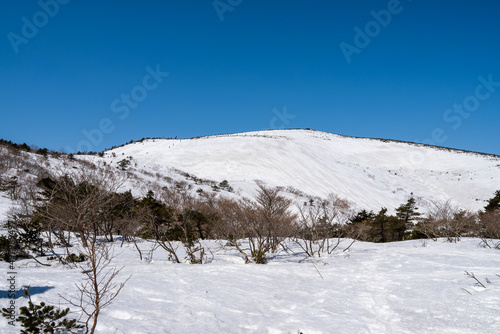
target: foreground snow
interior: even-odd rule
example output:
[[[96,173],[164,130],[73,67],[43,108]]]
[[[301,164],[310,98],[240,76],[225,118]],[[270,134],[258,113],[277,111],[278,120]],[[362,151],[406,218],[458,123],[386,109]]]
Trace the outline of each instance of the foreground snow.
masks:
[[[141,261],[132,246],[117,247],[115,265],[124,267],[121,278],[133,275],[114,303],[102,312],[97,333],[300,333],[498,333],[500,318],[500,264],[500,251],[478,247],[479,239],[466,239],[458,243],[412,241],[386,244],[376,244],[357,242],[346,252],[341,252],[351,241],[345,240],[334,254],[325,257],[302,261],[304,257],[296,247],[293,253],[282,252],[272,257],[267,265],[243,264],[240,256],[231,249],[217,251],[211,263],[203,265],[171,264],[164,253],[156,251],[151,262]],[[74,284],[84,277],[80,270],[54,265],[48,268],[35,265],[33,261],[19,261],[17,265],[17,286],[30,285],[36,302],[44,301],[66,307],[58,294],[75,296]],[[486,289],[475,286],[473,280],[464,275],[464,271],[471,271],[486,285]],[[20,329],[14,330],[3,318],[0,323],[0,333],[17,333]],[[2,291],[1,306],[6,306],[6,280],[2,278],[0,287]],[[26,305],[26,298],[18,297],[17,306]],[[7,273],[7,262],[0,262],[1,271]],[[144,241],[140,247],[147,251],[149,244]],[[219,243],[209,242],[212,248],[218,247]]]

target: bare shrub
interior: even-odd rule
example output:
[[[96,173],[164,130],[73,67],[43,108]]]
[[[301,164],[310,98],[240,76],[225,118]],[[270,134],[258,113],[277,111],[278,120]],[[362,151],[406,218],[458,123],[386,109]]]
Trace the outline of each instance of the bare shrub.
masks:
[[[249,233],[249,229],[244,223],[245,210],[240,206],[238,201],[222,197],[218,199],[216,203],[218,215],[218,219],[216,221],[215,230],[214,232],[217,238],[228,240],[227,246],[235,247],[239,253],[243,256],[245,263],[249,263],[249,256],[251,259],[251,254],[249,254],[249,249],[241,244],[239,240],[247,237]]]
[[[275,252],[285,239],[294,235],[296,227],[294,223],[296,217],[290,210],[291,200],[279,195],[279,190],[275,188],[269,188],[262,184],[258,184],[259,188],[255,200],[245,199],[237,201],[221,198],[218,203],[220,216],[218,221],[217,234],[230,241],[230,245],[235,247],[243,256],[247,264],[251,258],[257,263],[265,263],[267,254]],[[244,239],[248,246],[242,246],[239,242],[240,239]]]
[[[480,236],[482,240],[481,245],[488,248],[495,249],[500,249],[500,211],[498,208],[497,210],[487,211],[484,213],[480,214],[480,224],[481,228],[480,232]]]
[[[481,231],[480,233],[482,238],[496,239],[500,239],[500,210],[486,212],[480,215],[480,219]]]
[[[119,283],[115,281],[122,268],[118,269],[112,266],[112,260],[115,258],[112,244],[100,240],[96,237],[91,237],[86,246],[81,248],[82,253],[89,259],[81,268],[85,277],[84,281],[76,285],[79,295],[76,299],[72,299],[65,296],[60,296],[72,305],[79,308],[86,318],[84,322],[86,329],[86,333],[94,334],[100,313],[105,307],[109,306],[118,295],[130,277]]]
[[[179,250],[185,251],[186,255],[185,260],[190,263],[205,263],[207,259],[207,248],[199,241],[206,238],[210,233],[213,218],[212,207],[214,205],[202,199],[196,198],[190,195],[189,188],[184,184],[179,183],[170,186],[161,188],[160,194],[156,195],[153,191],[149,191],[147,195],[140,201],[137,210],[137,216],[143,227],[142,232],[142,236],[148,239],[152,239],[153,242],[168,252],[170,258],[173,262],[180,263]],[[154,249],[158,248],[153,246]]]
[[[172,230],[175,218],[175,210],[166,207],[160,202],[154,198],[154,193],[151,191],[144,197],[135,210],[135,214],[141,226],[141,237],[148,239],[152,239],[153,243],[158,245],[166,251],[174,262],[181,263],[177,252],[179,245],[173,239]],[[158,247],[152,247],[155,249]]]
[[[297,221],[298,229],[297,235],[294,239],[296,244],[300,246],[307,256],[321,256],[321,253],[326,252],[330,254],[339,246],[340,240],[344,235],[345,224],[348,222],[351,215],[351,206],[349,202],[332,194],[327,200],[313,199],[299,207],[299,213]],[[336,241],[331,240],[336,237]]]
[[[473,272],[471,272],[465,271],[465,275],[470,278],[474,280],[475,281],[475,285],[482,287],[486,289],[486,286],[475,276]]]
[[[453,206],[449,201],[442,203],[435,203],[425,219],[416,225],[415,229],[429,238],[435,240],[442,237],[446,238],[450,242],[455,242],[460,241],[461,238],[467,236],[477,236],[479,228],[477,215],[469,211],[459,209]]]
[[[77,285],[80,294],[79,301],[68,300],[72,305],[80,307],[82,311],[87,317],[86,323],[87,333],[94,333],[100,312],[105,307],[109,305],[118,294],[125,283],[115,283],[115,279],[120,270],[110,267],[113,258],[112,245],[101,240],[99,236],[103,228],[109,220],[109,210],[116,208],[117,192],[124,180],[101,166],[96,166],[95,168],[79,170],[71,175],[66,174],[41,180],[40,186],[43,190],[41,203],[36,207],[36,216],[45,226],[46,230],[54,231],[56,234],[63,233],[58,237],[68,245],[72,234],[68,233],[66,237],[63,231],[70,231],[79,232],[82,243],[80,252],[88,259],[86,266],[82,266],[86,278],[84,282]]]
[[[36,209],[36,215],[45,230],[52,232],[62,244],[70,244],[70,231],[79,233],[83,246],[87,247],[89,237],[99,235],[106,220],[106,213],[116,200],[116,193],[126,179],[119,177],[105,168],[97,167],[93,169],[83,169],[75,172],[71,175],[59,173],[43,179],[38,184],[41,189],[41,200]]]

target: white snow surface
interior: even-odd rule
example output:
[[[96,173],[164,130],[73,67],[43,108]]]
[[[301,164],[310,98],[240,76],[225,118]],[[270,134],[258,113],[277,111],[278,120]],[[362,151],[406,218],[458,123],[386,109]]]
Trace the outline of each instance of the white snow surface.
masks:
[[[500,251],[478,247],[479,239],[464,239],[455,244],[440,240],[436,242],[410,241],[382,244],[355,242],[349,250],[343,252],[351,240],[343,240],[340,246],[333,254],[300,262],[306,257],[290,243],[291,252],[275,254],[266,265],[244,264],[235,249],[217,250],[211,263],[202,265],[172,264],[164,252],[156,251],[151,262],[141,261],[132,245],[116,243],[114,266],[124,267],[118,278],[123,280],[132,275],[115,301],[100,314],[97,333],[194,333],[289,333],[293,334],[344,333],[498,333],[500,321]],[[59,296],[77,296],[75,285],[84,277],[80,269],[71,269],[53,262],[51,267],[42,267],[29,260],[16,262],[16,287],[31,285],[32,298],[35,303],[44,302],[62,307],[68,306]],[[0,333],[18,333],[20,329],[8,325],[5,319],[0,319]],[[6,297],[7,281],[3,278],[0,284],[2,308],[8,305]],[[464,271],[472,271],[487,288],[477,287],[472,279],[464,275]],[[28,304],[19,291],[16,307]],[[151,247],[146,241],[138,244],[144,251]],[[6,273],[8,264],[0,261],[1,272]],[[220,244],[209,240],[206,244],[215,249]]]
[[[453,204],[464,209],[477,210],[484,208],[486,202],[500,187],[500,157],[400,142],[342,136],[311,130],[272,130],[229,135],[214,136],[189,139],[151,139],[126,145],[106,152],[104,160],[114,165],[123,158],[131,156],[136,167],[130,168],[170,176],[179,170],[201,178],[217,181],[227,180],[242,196],[254,197],[256,187],[255,180],[260,180],[271,186],[292,187],[310,196],[326,197],[332,193],[349,200],[359,208],[378,210],[382,207],[393,209],[406,202],[412,192],[416,198],[423,199],[425,205],[451,200]]]

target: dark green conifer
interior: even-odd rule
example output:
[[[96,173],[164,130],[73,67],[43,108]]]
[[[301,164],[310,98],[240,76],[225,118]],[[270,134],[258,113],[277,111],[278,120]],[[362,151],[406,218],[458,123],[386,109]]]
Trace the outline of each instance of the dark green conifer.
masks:
[[[495,192],[495,196],[489,200],[487,206],[486,204],[485,211],[488,212],[492,212],[497,210],[500,209],[500,190],[498,190]]]
[[[57,309],[53,306],[47,305],[42,301],[38,306],[32,302],[28,287],[25,291],[25,295],[29,298],[28,306],[20,307],[20,315],[14,320],[20,323],[23,328],[20,333],[25,334],[56,333],[62,331],[73,333],[75,329],[84,328],[84,325],[77,324],[77,319],[69,319],[66,317],[70,311],[69,307],[63,310]],[[12,319],[13,313],[9,310],[3,307],[2,311],[2,315],[8,319]]]

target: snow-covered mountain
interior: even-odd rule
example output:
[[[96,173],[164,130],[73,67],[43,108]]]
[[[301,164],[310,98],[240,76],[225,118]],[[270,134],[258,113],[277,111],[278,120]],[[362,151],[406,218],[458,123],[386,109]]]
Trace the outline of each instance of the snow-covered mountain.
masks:
[[[500,320],[497,306],[500,294],[500,279],[496,270],[500,264],[500,251],[484,245],[482,239],[466,238],[459,242],[416,240],[378,244],[339,238],[336,250],[309,258],[295,238],[287,240],[282,248],[267,255],[268,265],[246,265],[241,253],[226,240],[200,240],[207,251],[204,265],[174,264],[169,253],[150,240],[138,239],[134,243],[118,239],[110,244],[113,268],[123,268],[118,276],[118,282],[128,281],[112,304],[100,311],[97,333],[416,333],[494,333]],[[105,172],[128,176],[122,190],[131,189],[136,196],[143,196],[147,190],[181,182],[193,191],[217,191],[224,196],[253,196],[257,187],[255,180],[282,187],[284,194],[300,202],[310,196],[326,197],[330,193],[349,199],[359,208],[378,210],[382,206],[392,209],[405,201],[411,193],[427,202],[451,199],[463,208],[480,209],[500,186],[500,157],[394,141],[354,138],[307,130],[281,130],[187,139],[151,139],[129,144],[95,155],[65,156],[36,154],[0,146],[0,178],[6,180],[18,179],[20,187],[29,187],[32,182],[51,173],[61,175],[85,169],[101,171],[85,161],[100,164]],[[0,260],[0,270],[15,274],[15,285],[8,279],[2,280],[0,300],[5,305],[14,300],[17,308],[29,304],[22,290],[29,285],[34,304],[42,302],[61,307],[68,306],[61,296],[76,300],[81,296],[75,288],[85,277],[80,267],[71,268],[44,256],[38,258],[51,267],[40,265],[31,259],[19,260],[13,265]],[[0,191],[0,224],[6,220],[8,211],[14,203],[9,191]],[[19,333],[19,327],[12,327],[5,318],[0,324],[0,333]],[[73,237],[69,251],[76,254],[82,250],[80,239]],[[187,253],[181,242],[176,242],[179,258],[187,260]],[[78,308],[71,307],[70,317],[78,317]],[[69,250],[62,246],[55,251],[64,256]],[[7,298],[8,290],[13,289],[16,299]],[[9,232],[0,226],[0,236]],[[248,240],[239,240],[248,250]]]
[[[392,209],[406,201],[411,193],[425,203],[448,201],[463,208],[478,210],[483,208],[487,199],[491,198],[495,190],[500,189],[500,156],[455,150],[418,144],[386,140],[349,137],[311,130],[273,130],[227,135],[223,135],[186,139],[149,139],[122,146],[105,152],[104,158],[92,157],[97,160],[103,159],[114,166],[124,158],[132,161],[129,171],[143,177],[153,174],[175,178],[187,178],[191,182],[197,178],[219,182],[227,180],[236,193],[245,196],[253,196],[256,187],[255,180],[260,180],[270,186],[281,186],[286,191],[297,194],[297,190],[309,196],[325,197],[332,193],[352,201],[357,207],[376,210],[385,207]],[[211,190],[202,181],[198,188]]]

